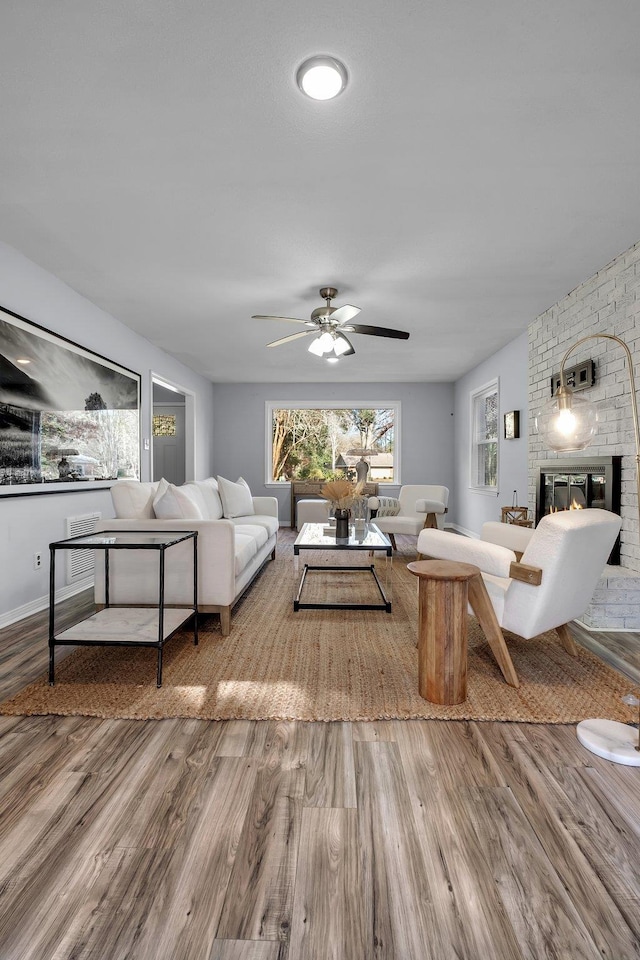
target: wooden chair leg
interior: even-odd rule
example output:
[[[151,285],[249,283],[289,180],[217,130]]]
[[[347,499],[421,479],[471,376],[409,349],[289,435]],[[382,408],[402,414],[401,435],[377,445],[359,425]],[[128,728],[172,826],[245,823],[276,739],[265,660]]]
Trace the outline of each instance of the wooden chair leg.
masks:
[[[436,513],[431,512],[426,514],[425,520],[423,525],[423,529],[438,529]]]
[[[468,582],[469,601],[474,613],[478,620],[507,684],[517,688],[520,684],[503,635],[485,585],[481,575],[478,575]]]
[[[563,649],[570,655],[575,657],[579,655],[579,648],[570,632],[566,623],[557,627],[556,631]]]

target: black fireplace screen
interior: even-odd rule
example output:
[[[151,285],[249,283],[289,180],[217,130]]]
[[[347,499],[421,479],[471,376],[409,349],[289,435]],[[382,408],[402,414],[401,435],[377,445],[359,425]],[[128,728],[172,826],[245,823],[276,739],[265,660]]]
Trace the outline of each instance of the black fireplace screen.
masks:
[[[553,460],[539,462],[539,467],[536,497],[536,525],[543,515],[559,510],[578,509],[587,507],[605,509],[620,515],[621,473],[621,457],[598,457],[582,460]],[[618,537],[608,563],[620,564],[620,544]]]

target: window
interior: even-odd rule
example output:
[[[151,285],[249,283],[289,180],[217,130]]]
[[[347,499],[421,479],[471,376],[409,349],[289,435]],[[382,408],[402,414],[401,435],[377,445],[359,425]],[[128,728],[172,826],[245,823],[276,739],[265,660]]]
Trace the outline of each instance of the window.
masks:
[[[345,477],[355,480],[357,476],[356,465],[363,459],[368,466],[367,480],[379,483],[400,484],[398,439],[400,420],[400,402],[379,403],[344,401],[321,405],[316,402],[285,402],[267,401],[266,406],[266,483],[280,483],[295,480],[322,480]]]
[[[498,468],[498,380],[494,381],[471,393],[471,488],[497,493]]]

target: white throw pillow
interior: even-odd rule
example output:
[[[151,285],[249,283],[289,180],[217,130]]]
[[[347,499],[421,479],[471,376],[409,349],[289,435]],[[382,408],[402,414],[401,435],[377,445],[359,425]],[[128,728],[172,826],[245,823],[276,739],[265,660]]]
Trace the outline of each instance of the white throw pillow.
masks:
[[[166,520],[198,520],[203,519],[202,511],[184,488],[169,484],[164,479],[159,482],[158,492],[153,502],[153,506],[156,518]]]
[[[204,503],[203,516],[208,519],[215,520],[219,519],[223,517],[223,509],[220,497],[218,491],[218,485],[215,478],[207,478],[206,480],[198,481],[191,481],[188,486],[197,488],[201,496]]]
[[[252,515],[255,513],[250,488],[241,476],[236,483],[228,480],[218,475],[217,479],[218,485],[218,489],[221,499],[225,518],[230,519],[236,517]]]
[[[181,488],[194,502],[200,511],[201,515],[203,519],[211,519],[205,497],[204,497],[201,483],[196,481],[187,481]]]
[[[151,482],[142,482],[135,480],[121,480],[111,486],[111,493],[116,519],[152,519],[154,515],[153,508],[153,500],[157,493],[158,484]]]

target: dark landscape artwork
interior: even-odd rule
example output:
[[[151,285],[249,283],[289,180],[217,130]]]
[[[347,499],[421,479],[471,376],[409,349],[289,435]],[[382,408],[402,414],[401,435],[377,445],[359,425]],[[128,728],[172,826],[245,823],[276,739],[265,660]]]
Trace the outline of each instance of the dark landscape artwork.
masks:
[[[31,322],[0,308],[0,495],[76,489],[78,484],[100,484],[122,477],[139,478],[140,376]]]

